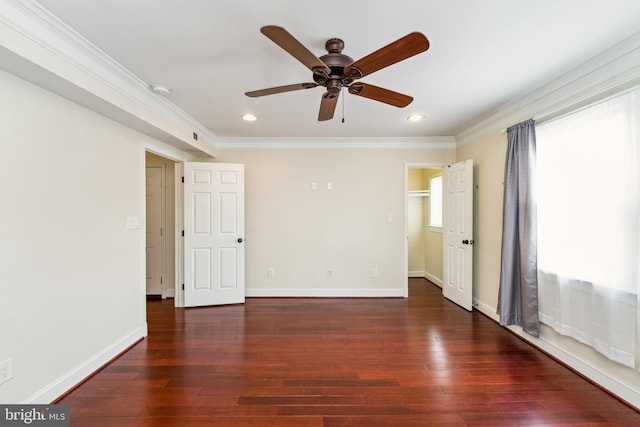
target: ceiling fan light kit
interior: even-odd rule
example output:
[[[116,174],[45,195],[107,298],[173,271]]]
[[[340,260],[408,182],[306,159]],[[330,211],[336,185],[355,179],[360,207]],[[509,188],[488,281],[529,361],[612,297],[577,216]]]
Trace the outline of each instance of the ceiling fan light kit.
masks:
[[[298,90],[314,88],[318,86],[326,87],[326,91],[321,98],[318,121],[332,120],[341,90],[345,87],[352,94],[401,108],[410,104],[414,99],[410,96],[406,95],[383,88],[362,82],[355,81],[372,73],[425,51],[429,48],[429,42],[425,36],[418,32],[413,32],[387,45],[356,61],[342,53],[344,42],[338,38],[331,38],[324,44],[328,53],[318,58],[282,27],[271,25],[260,28],[262,33],[312,71],[313,82],[293,84],[246,92],[246,96],[257,97]]]

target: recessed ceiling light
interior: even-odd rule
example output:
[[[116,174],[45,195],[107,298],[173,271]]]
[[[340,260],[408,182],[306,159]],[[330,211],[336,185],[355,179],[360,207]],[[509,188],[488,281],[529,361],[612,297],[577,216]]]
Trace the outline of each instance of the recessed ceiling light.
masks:
[[[153,84],[150,86],[152,91],[157,94],[167,97],[170,95],[171,91],[168,87],[160,84]]]
[[[252,122],[257,120],[257,118],[254,114],[248,113],[246,115],[245,113],[242,117],[243,120]]]
[[[417,122],[422,120],[425,119],[425,115],[423,114],[413,114],[407,117],[408,122],[409,121],[412,122]]]

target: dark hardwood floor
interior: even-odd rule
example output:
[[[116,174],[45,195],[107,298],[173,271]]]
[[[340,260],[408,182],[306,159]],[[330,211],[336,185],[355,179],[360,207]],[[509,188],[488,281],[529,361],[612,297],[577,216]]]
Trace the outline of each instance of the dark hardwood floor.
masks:
[[[71,426],[226,426],[329,427],[516,425],[555,426],[640,426],[640,414],[527,344],[478,312],[469,313],[443,298],[439,288],[422,279],[411,279],[409,299],[380,299],[248,298],[245,305],[190,309],[173,309],[173,300],[148,301],[149,336],[58,402],[70,404]]]

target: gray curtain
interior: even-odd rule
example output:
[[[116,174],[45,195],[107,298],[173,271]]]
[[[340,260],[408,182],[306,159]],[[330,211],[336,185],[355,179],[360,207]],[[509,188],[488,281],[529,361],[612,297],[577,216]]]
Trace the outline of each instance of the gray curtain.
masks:
[[[500,325],[521,325],[524,331],[537,337],[539,333],[537,268],[537,231],[535,187],[536,140],[535,135],[534,120],[530,119],[507,129],[508,143],[505,168],[504,189],[503,226],[500,282],[498,308],[497,312],[500,317]]]

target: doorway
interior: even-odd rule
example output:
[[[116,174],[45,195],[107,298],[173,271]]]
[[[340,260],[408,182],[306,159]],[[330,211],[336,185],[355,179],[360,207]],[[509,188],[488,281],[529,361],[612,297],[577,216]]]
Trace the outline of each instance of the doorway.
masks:
[[[146,268],[146,290],[147,296],[158,296],[163,299],[175,297],[176,257],[175,242],[175,210],[176,188],[175,184],[176,164],[173,160],[145,151],[146,187],[145,197],[146,203],[146,244],[145,248]]]
[[[434,164],[406,164],[405,169],[405,233],[406,237],[404,262],[405,262],[407,286],[405,290],[405,297],[409,296],[409,278],[424,278],[442,288],[443,280],[443,256],[442,209],[441,204],[442,196],[441,185],[444,165]]]

